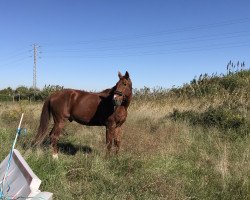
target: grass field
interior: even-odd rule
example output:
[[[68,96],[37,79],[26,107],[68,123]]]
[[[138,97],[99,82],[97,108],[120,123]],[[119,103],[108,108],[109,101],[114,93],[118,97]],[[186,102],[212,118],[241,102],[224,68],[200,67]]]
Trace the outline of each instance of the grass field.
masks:
[[[27,128],[27,134],[20,137],[16,147],[22,154],[30,166],[42,181],[41,190],[54,192],[54,199],[226,199],[250,199],[250,169],[249,104],[249,73],[248,71],[246,85],[241,87],[237,86],[233,91],[230,89],[217,92],[212,94],[190,97],[188,91],[181,93],[186,87],[180,88],[177,95],[173,95],[173,90],[165,93],[143,94],[139,97],[135,97],[129,109],[129,115],[124,125],[121,150],[118,156],[106,157],[105,132],[104,127],[87,127],[74,123],[67,123],[60,140],[60,147],[59,160],[52,160],[51,151],[49,146],[42,149],[30,149],[30,143],[36,132],[38,125],[42,103],[31,103],[23,101],[17,103],[9,102],[0,103],[0,161],[6,156],[10,149],[22,111],[24,115],[23,127]],[[219,111],[211,111],[211,107]],[[210,77],[210,81],[215,77]],[[203,123],[208,123],[205,127]],[[186,111],[190,111],[188,115]]]

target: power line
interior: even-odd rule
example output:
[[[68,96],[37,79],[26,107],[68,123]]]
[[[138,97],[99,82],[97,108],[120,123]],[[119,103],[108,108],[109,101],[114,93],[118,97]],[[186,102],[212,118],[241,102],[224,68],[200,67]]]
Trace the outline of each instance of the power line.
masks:
[[[14,64],[19,63],[24,60],[29,59],[29,56],[25,56],[27,57],[24,57],[10,61],[10,62],[0,65],[1,68],[6,68],[6,67]]]
[[[152,51],[155,56],[157,51],[161,54],[167,50],[161,49],[166,47],[169,49],[166,51],[176,51],[180,50],[183,51],[183,48],[192,50],[195,48],[205,49],[208,48],[205,44],[198,44],[201,46],[196,47],[192,44],[204,41],[209,42],[209,49],[213,51],[213,48],[218,49],[217,45],[222,47],[219,48],[225,48],[231,45],[242,46],[248,46],[249,41],[250,37],[248,37],[250,30],[246,31],[239,31],[230,33],[220,34],[216,34],[194,37],[196,36],[186,38],[176,39],[164,41],[144,42],[146,43],[129,44],[113,46],[109,47],[105,46],[98,46],[95,48],[90,48],[86,47],[83,49],[72,49],[56,50],[56,53],[58,53],[64,57],[101,57],[102,55],[107,56],[116,56],[120,55],[120,56],[124,57],[124,55],[128,55],[132,54],[133,55],[144,54],[145,50],[149,51],[145,54],[151,54]],[[173,49],[173,46],[179,45],[183,46],[184,43],[190,43],[193,45],[186,47],[182,47],[178,49]],[[160,50],[155,51],[152,47],[161,47]],[[234,38],[239,38],[239,40],[234,40],[233,43],[228,41]],[[66,55],[62,53],[73,53],[70,55]],[[130,49],[135,49],[135,51],[126,51]],[[112,51],[115,50],[115,52],[106,53],[108,51]],[[226,39],[226,42],[222,43],[221,42]],[[213,43],[211,47],[211,41],[215,41]],[[140,49],[145,47],[148,49]],[[49,52],[47,51],[47,56]],[[71,55],[74,53],[76,55]],[[54,57],[53,56],[48,56],[49,57]]]
[[[186,48],[166,49],[167,50],[149,51],[137,52],[129,53],[111,53],[99,55],[90,55],[85,54],[83,55],[65,56],[65,55],[62,57],[75,58],[83,58],[81,59],[90,58],[101,58],[120,57],[128,57],[143,56],[160,55],[164,55],[176,53],[187,53],[205,51],[209,51],[223,49],[231,48],[248,47],[250,46],[250,41],[240,44],[238,43],[232,43],[222,44],[212,45],[193,47]],[[46,57],[54,58],[58,57],[60,58],[63,56],[48,56]]]
[[[11,60],[16,57],[20,57],[22,55],[29,53],[29,51],[28,50],[25,50],[21,51],[17,51],[12,53],[6,57],[4,57],[0,58],[0,62],[4,62],[10,60]]]
[[[236,19],[227,21],[223,21],[215,23],[206,24],[195,26],[186,27],[173,29],[154,32],[142,34],[137,34],[123,35],[119,36],[102,38],[94,40],[77,41],[67,42],[63,44],[64,43],[43,43],[44,45],[49,46],[73,46],[77,45],[88,44],[97,42],[101,43],[102,42],[107,42],[124,40],[133,39],[143,38],[152,37],[163,35],[167,35],[179,33],[194,31],[208,29],[216,28],[220,28],[225,26],[229,26],[231,25],[248,23],[250,22],[250,18],[242,18],[240,19]]]
[[[141,43],[125,44],[127,45],[121,44],[120,44],[113,46],[107,46],[89,47],[91,48],[85,47],[82,51],[82,49],[61,49],[54,50],[56,49],[52,50],[57,52],[55,53],[79,53],[88,51],[97,52],[104,51],[121,50],[125,50],[143,48],[148,47],[146,48],[153,47],[162,47],[166,46],[182,44],[189,43],[194,43],[206,41],[223,40],[225,39],[240,38],[242,39],[243,36],[249,36],[250,30],[246,30],[248,31],[243,31],[239,32],[220,34],[216,34],[204,36],[196,36],[185,38],[160,41],[152,41],[154,42],[149,41]]]
[[[82,54],[81,56],[94,57],[100,57],[100,52],[103,55],[107,55],[107,51],[115,51],[114,53],[110,52],[107,56],[116,56],[120,54],[122,56],[130,54],[136,55],[140,54],[144,54],[144,52],[133,52],[129,50],[134,49],[137,51],[143,51],[142,47],[147,49],[154,54],[156,54],[154,49],[149,49],[159,47],[163,48],[168,47],[171,45],[175,45],[187,43],[207,42],[213,41],[218,42],[216,40],[220,41],[223,40],[236,38],[240,38],[240,42],[244,39],[249,39],[249,34],[250,30],[245,30],[229,33],[223,33],[211,34],[193,36],[186,38],[176,38],[172,39],[164,40],[159,36],[170,34],[175,34],[189,31],[192,32],[198,30],[208,29],[215,28],[219,28],[223,26],[228,26],[237,24],[248,23],[250,22],[250,18],[244,18],[240,19],[220,22],[196,26],[180,28],[170,30],[141,34],[129,35],[113,37],[98,39],[96,40],[76,41],[72,43],[66,43],[66,45],[62,43],[57,46],[66,46],[70,45],[74,46],[79,45],[85,45],[83,50],[82,47],[69,49],[62,49],[52,50],[54,52],[49,55],[55,54],[54,51],[57,54],[63,55],[63,57],[80,57],[77,55]],[[78,54],[74,56],[66,55],[62,53],[71,53]],[[140,37],[144,39],[149,38],[145,41],[139,42]],[[124,43],[123,40],[131,40],[130,42]],[[48,49],[47,50],[47,55],[52,51]],[[113,42],[123,41],[120,43],[113,43]],[[94,55],[86,55],[86,53],[90,53]],[[159,51],[161,55],[165,50],[163,51]],[[48,47],[52,47],[54,45],[48,45]],[[136,43],[132,40],[137,39]],[[96,42],[96,46],[92,46]],[[220,45],[219,43],[214,45]],[[188,47],[191,49],[194,47]]]

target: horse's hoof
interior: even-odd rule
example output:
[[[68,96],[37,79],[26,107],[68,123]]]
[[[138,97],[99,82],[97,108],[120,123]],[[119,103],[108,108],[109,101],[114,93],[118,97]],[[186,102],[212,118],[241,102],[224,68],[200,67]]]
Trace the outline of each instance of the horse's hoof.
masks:
[[[53,159],[58,160],[58,154],[53,154],[52,158],[53,156]]]

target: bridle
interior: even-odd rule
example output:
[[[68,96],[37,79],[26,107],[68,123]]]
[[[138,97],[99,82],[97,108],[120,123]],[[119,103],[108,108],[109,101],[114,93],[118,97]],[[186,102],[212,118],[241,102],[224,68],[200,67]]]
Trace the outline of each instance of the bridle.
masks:
[[[127,97],[124,93],[126,89],[125,88],[121,88],[121,90],[117,90],[119,89],[116,87],[113,94],[115,95],[119,95],[118,96],[122,97],[122,103],[126,102],[128,99],[128,95]]]
[[[126,96],[120,91],[116,90],[115,89],[114,94],[120,95],[118,96],[124,96],[122,97]]]
[[[122,96],[122,103],[126,101],[126,97],[121,91],[117,90],[116,91],[115,89],[114,94],[121,96]]]

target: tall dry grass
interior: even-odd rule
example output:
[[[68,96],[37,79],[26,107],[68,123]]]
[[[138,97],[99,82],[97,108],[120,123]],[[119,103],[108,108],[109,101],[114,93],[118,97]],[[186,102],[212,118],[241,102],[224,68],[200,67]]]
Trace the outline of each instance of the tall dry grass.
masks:
[[[30,149],[30,143],[36,132],[43,103],[34,103],[24,102],[14,103],[10,102],[0,103],[0,161],[8,154],[21,113],[24,112],[23,127],[27,128],[27,134],[20,136],[16,147],[22,154],[33,170],[42,180],[41,189],[54,193],[54,199],[250,199],[250,161],[249,157],[250,141],[249,134],[241,135],[234,129],[226,131],[214,126],[206,127],[199,123],[193,124],[187,119],[172,120],[171,115],[176,108],[182,114],[189,110],[195,113],[195,117],[205,113],[209,107],[216,109],[220,107],[239,111],[249,121],[249,98],[245,90],[238,90],[238,93],[228,91],[200,97],[176,96],[161,93],[155,94],[151,97],[143,96],[135,96],[129,109],[128,117],[123,127],[122,145],[120,155],[106,158],[105,131],[104,127],[92,127],[82,126],[76,123],[67,123],[64,129],[59,142],[60,151],[58,162],[52,159],[50,146],[38,149]]]

